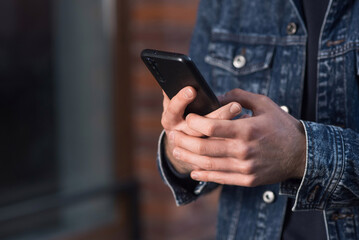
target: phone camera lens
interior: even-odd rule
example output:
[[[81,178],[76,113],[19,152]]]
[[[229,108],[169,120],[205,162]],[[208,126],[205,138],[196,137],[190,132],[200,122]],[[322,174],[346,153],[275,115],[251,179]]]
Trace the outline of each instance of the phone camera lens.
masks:
[[[157,73],[158,79],[159,81],[163,83],[166,82],[165,80],[159,72]]]
[[[149,64],[150,68],[152,69],[154,74],[155,74],[158,81],[161,82],[165,82],[165,80],[161,74],[158,69],[158,63],[153,59],[149,57],[146,58],[146,59]]]

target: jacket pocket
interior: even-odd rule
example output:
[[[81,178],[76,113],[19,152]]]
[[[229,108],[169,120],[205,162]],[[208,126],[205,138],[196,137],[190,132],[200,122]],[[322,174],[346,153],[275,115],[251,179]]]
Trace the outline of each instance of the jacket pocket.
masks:
[[[256,93],[267,95],[271,74],[271,65],[273,58],[275,46],[262,44],[250,44],[255,41],[255,36],[250,37],[246,37],[247,42],[239,41],[217,41],[214,39],[209,45],[207,54],[204,61],[212,66],[212,77],[211,84],[216,94],[223,94],[228,91],[235,88],[239,88]]]

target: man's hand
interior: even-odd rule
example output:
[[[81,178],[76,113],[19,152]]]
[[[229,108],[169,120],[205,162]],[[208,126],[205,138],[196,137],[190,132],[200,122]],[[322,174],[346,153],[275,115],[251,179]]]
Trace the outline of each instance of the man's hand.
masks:
[[[163,112],[161,122],[166,132],[165,144],[166,154],[170,161],[177,171],[184,174],[189,173],[196,167],[191,164],[175,158],[171,155],[175,146],[173,143],[168,141],[168,135],[175,131],[184,135],[184,136],[201,137],[205,136],[200,132],[195,130],[188,127],[186,122],[183,116],[187,105],[191,103],[196,97],[196,92],[194,88],[190,87],[187,87],[182,89],[179,93],[170,100],[167,95],[163,92],[164,97],[163,104]],[[204,117],[206,118],[221,119],[225,120],[233,118],[241,112],[241,108],[240,104],[236,103],[229,103]]]
[[[193,136],[182,131],[172,131],[169,138],[170,144],[174,146],[173,155],[176,159],[195,167],[191,174],[192,178],[199,181],[214,182],[231,185],[250,186],[277,183],[290,178],[299,178],[303,176],[305,167],[306,143],[304,128],[300,122],[285,112],[266,96],[250,93],[236,88],[225,95],[223,102],[238,102],[244,107],[252,110],[254,116],[235,120],[212,119],[191,114],[186,117],[186,124],[190,131],[208,136],[208,138],[201,138]]]

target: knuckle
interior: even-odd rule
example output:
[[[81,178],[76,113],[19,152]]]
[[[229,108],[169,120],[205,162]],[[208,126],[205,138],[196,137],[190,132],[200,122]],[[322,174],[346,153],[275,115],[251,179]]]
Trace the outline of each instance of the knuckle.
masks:
[[[248,124],[247,129],[248,133],[250,134],[254,132],[255,132],[255,125],[253,124]]]
[[[239,136],[239,134],[236,135],[236,137],[241,139],[243,141],[238,144],[240,144],[244,142],[246,142],[250,141],[250,135],[251,133],[248,127],[249,126],[244,126],[246,127],[242,129]]]
[[[173,145],[177,147],[181,147],[182,148],[184,144],[183,143],[184,141],[182,135],[181,137],[181,133],[176,133],[173,139]]]
[[[249,160],[247,168],[248,174],[255,174],[256,170],[257,172],[257,167],[255,163],[256,162],[250,161]]]
[[[243,165],[241,170],[243,174],[248,175],[254,174],[256,169],[254,163],[250,161],[249,161],[244,165]]]
[[[214,168],[213,167],[213,163],[210,158],[205,158],[204,161],[204,166],[206,170],[213,170]]]
[[[237,95],[241,93],[240,89],[237,88],[229,92],[228,93],[228,94],[232,94]]]
[[[269,98],[266,96],[261,94],[259,95],[258,96],[258,100],[262,103],[268,102]]]
[[[187,115],[185,119],[186,123],[189,127],[194,127],[195,125],[195,115],[191,113]]]
[[[201,142],[197,144],[197,149],[196,149],[198,154],[202,154],[206,153],[207,147],[206,145]]]
[[[244,135],[248,138],[246,139],[253,139],[257,136],[258,132],[258,129],[256,125],[254,124],[249,124],[246,129],[246,134]]]
[[[208,124],[206,127],[206,128],[205,132],[207,136],[211,136],[214,135],[214,134],[216,130],[216,126],[213,124]]]
[[[256,176],[254,175],[250,175],[245,178],[244,179],[244,186],[249,187],[254,187],[258,186],[258,182],[257,184],[258,181]]]
[[[191,125],[193,122],[193,118],[195,116],[191,113],[187,115],[185,121],[186,119],[186,123],[189,125]]]
[[[238,141],[230,143],[229,148],[234,150],[233,151],[235,156],[240,159],[248,159],[249,155],[250,156],[252,149],[249,144],[236,140]]]
[[[200,171],[201,169],[199,166],[195,165],[192,164],[192,170],[196,171]]]
[[[176,147],[174,147],[172,151],[172,154],[174,158],[178,161],[183,161],[182,157],[180,153],[180,150]]]
[[[239,150],[240,154],[243,159],[247,159],[250,155],[251,151],[251,147],[247,144],[242,144]]]

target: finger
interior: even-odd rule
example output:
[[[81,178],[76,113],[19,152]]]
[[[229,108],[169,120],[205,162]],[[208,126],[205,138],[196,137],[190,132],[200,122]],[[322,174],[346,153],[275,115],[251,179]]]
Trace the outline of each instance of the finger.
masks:
[[[207,115],[206,116],[207,118],[220,119],[228,120],[232,119],[237,116],[241,112],[242,108],[241,108],[240,104],[236,103],[230,103],[218,109]],[[181,128],[182,131],[189,135],[194,136],[200,137],[204,135],[203,134],[199,132],[187,127],[187,125],[184,126],[186,127]]]
[[[248,187],[254,187],[258,185],[258,178],[254,175],[246,175],[239,173],[230,172],[216,171],[200,171],[196,170],[191,172],[191,178],[197,181],[209,182],[213,182],[225,185],[234,185]]]
[[[213,137],[228,138],[232,138],[236,136],[237,135],[236,131],[236,127],[234,123],[235,121],[228,120],[224,120],[212,119],[200,116],[196,114],[191,114],[187,115],[186,120],[187,126],[195,131],[199,132],[206,136]]]
[[[178,132],[174,131],[170,133],[170,140],[173,141],[174,145],[192,152],[196,154],[214,157],[236,157],[230,155],[228,149],[233,150],[234,147],[228,147],[228,142],[223,139],[215,138],[217,139],[202,138],[194,137]]]
[[[232,119],[238,115],[241,111],[242,110],[241,105],[235,102],[231,103],[229,103],[214,111],[207,115],[206,116],[206,117],[214,119],[219,119],[228,120]]]
[[[182,132],[187,135],[195,137],[201,137],[205,136],[203,134],[188,127],[186,122],[185,121],[181,121],[175,128],[176,129],[171,130],[171,132]],[[168,134],[170,134],[169,132]]]
[[[200,155],[194,153],[185,149],[179,147],[175,147],[172,154],[176,159],[191,165],[196,166],[201,170],[212,171],[221,171],[236,172],[244,174],[251,174],[255,170],[252,166],[252,161],[241,160],[233,158],[227,157],[212,157]]]
[[[245,108],[252,110],[255,115],[259,114],[263,112],[267,109],[267,105],[272,102],[269,98],[263,95],[257,94],[256,94],[237,88],[226,93],[221,99],[222,104],[225,104],[231,102],[237,102],[243,106]]]
[[[196,96],[196,92],[194,88],[192,87],[186,87],[181,90],[171,99],[165,112],[165,116],[166,120],[170,122],[173,121],[178,121],[178,119],[182,119],[183,117],[184,112],[188,104],[189,104],[194,100]]]
[[[163,110],[166,111],[168,105],[170,101],[170,100],[164,91],[162,89],[163,97]]]
[[[230,158],[216,158],[205,156],[199,155],[178,147],[176,147],[173,151],[173,155],[176,159],[194,166],[197,166],[197,170],[201,170],[199,169],[210,171],[208,170],[225,171],[230,171],[235,166],[234,161]]]

